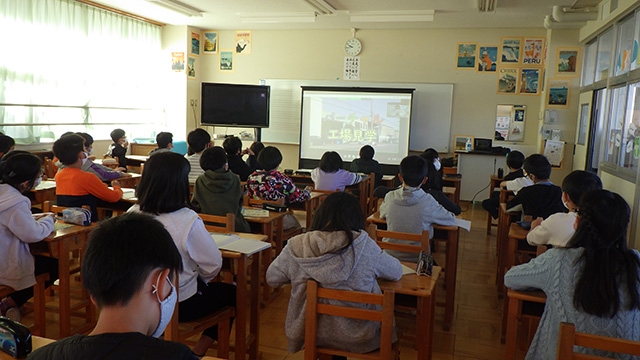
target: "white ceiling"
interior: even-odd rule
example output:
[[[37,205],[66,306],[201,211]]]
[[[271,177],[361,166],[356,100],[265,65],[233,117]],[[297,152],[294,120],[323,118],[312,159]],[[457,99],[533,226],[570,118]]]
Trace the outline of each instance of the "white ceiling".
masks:
[[[99,3],[165,23],[179,25],[189,25],[208,30],[243,29],[347,29],[352,28],[365,29],[418,28],[485,28],[508,27],[542,27],[544,16],[551,14],[553,5],[571,6],[574,0],[497,0],[497,10],[492,13],[480,13],[477,9],[477,0],[325,0],[338,10],[335,15],[317,15],[315,23],[292,23],[260,24],[242,23],[241,18],[238,14],[273,14],[279,16],[297,14],[312,14],[314,9],[302,0],[179,0],[185,3],[205,11],[203,17],[190,17],[179,15],[143,0],[92,0]],[[349,15],[349,11],[399,11],[417,10],[435,10],[435,18],[433,22],[419,23],[414,22],[406,23],[399,22],[383,23],[351,23]]]

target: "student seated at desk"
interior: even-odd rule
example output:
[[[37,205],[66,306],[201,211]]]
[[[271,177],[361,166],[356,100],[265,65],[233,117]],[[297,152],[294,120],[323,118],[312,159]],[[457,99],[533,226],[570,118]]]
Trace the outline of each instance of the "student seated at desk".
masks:
[[[109,134],[113,142],[108,148],[106,156],[113,157],[117,157],[119,161],[119,166],[127,171],[127,161],[126,157],[127,149],[129,144],[126,138],[125,131],[121,129],[115,129]]]
[[[266,272],[266,281],[270,286],[275,287],[291,284],[291,294],[287,311],[285,330],[288,341],[288,351],[293,353],[303,349],[305,334],[305,308],[307,280],[312,279],[318,282],[320,287],[381,294],[376,278],[381,278],[396,281],[402,277],[402,268],[398,260],[385,253],[368,235],[364,228],[365,222],[357,197],[345,192],[338,192],[328,196],[319,207],[308,232],[291,238],[287,245],[271,264]],[[323,315],[319,315],[317,346],[337,348],[353,352],[366,353],[379,348],[380,330],[380,323],[363,321]]]
[[[249,175],[255,171],[255,168],[252,168],[243,161],[242,156],[246,154],[250,155],[255,155],[251,149],[249,148],[242,150],[242,142],[240,138],[232,136],[225,139],[223,143],[223,147],[226,152],[229,166],[229,170],[238,175],[242,181],[246,181]]]
[[[104,204],[108,206],[118,202],[122,197],[123,193],[117,180],[112,181],[113,190],[109,189],[95,174],[87,172],[81,170],[83,162],[86,156],[84,152],[84,138],[76,134],[71,134],[60,137],[53,145],[53,150],[54,154],[65,167],[55,174],[56,187],[57,205],[68,207],[80,207],[84,205],[89,205],[92,213],[92,221],[97,221],[97,206]],[[115,206],[124,210],[129,206],[126,203]]]
[[[506,158],[506,163],[509,170],[508,174],[504,176],[503,180],[500,184],[501,188],[507,189],[508,182],[519,178],[524,178],[524,172],[522,168],[525,159],[524,154],[519,151],[514,150],[514,151],[509,152]],[[498,211],[500,204],[500,191],[495,191],[491,190],[490,198],[482,201],[482,207],[489,212],[494,219],[497,219],[499,214]],[[515,185],[510,187],[515,189]]]
[[[173,137],[172,133],[168,132],[161,132],[157,134],[156,139],[157,148],[149,152],[149,156],[151,156],[163,152],[168,152],[174,147],[173,142]]]
[[[13,138],[9,136],[2,134],[0,134],[0,163],[3,156],[14,149],[15,147],[15,142]]]
[[[522,188],[511,200],[507,201],[506,205],[507,211],[522,211],[525,216],[529,215],[534,218],[541,217],[545,219],[551,215],[560,212],[567,212],[562,200],[562,191],[560,187],[552,184],[549,180],[551,172],[551,165],[545,156],[540,154],[533,154],[525,159],[524,166],[525,176],[529,177],[533,185]]]
[[[141,180],[136,189],[137,203],[128,212],[141,212],[154,215],[165,227],[170,234],[179,251],[183,261],[183,270],[179,275],[179,321],[194,321],[227,306],[236,306],[236,289],[234,285],[220,282],[209,283],[220,271],[222,264],[221,253],[196,212],[191,209],[188,175],[190,168],[189,163],[182,155],[171,152],[163,152],[148,158]],[[195,355],[202,356],[217,337],[217,325],[205,330],[193,349]]]
[[[282,161],[282,154],[276,147],[268,146],[263,149],[258,156],[258,162],[266,169],[257,171],[250,175],[247,181],[247,189],[249,198],[276,201],[280,199],[285,199],[286,204],[306,201],[310,196],[311,187],[307,187],[303,190],[298,189],[291,179],[277,170]],[[287,214],[283,219],[283,229],[288,229],[302,226],[292,214]]]
[[[426,160],[428,164],[433,165],[428,167],[428,179],[426,184],[428,189],[433,189],[442,192],[442,184],[443,172],[442,172],[440,160],[438,152],[432,148],[427,148],[423,153],[419,155]]]
[[[639,291],[640,253],[627,247],[627,228],[630,217],[630,208],[620,195],[604,190],[594,190],[583,194],[579,204],[579,215],[576,220],[577,228],[566,248],[552,248],[529,262],[510,269],[505,276],[504,283],[509,289],[520,290],[541,289],[547,295],[543,314],[526,357],[529,360],[539,360],[555,359],[556,355],[560,321],[575,324],[576,331],[637,341],[640,337],[640,295]],[[605,357],[631,359],[628,355],[604,353],[598,350],[575,347],[580,352],[587,352]]]
[[[49,273],[50,280],[44,286],[50,286],[58,277],[58,263],[56,259],[42,256],[32,256],[30,252],[29,243],[34,243],[42,240],[54,231],[54,217],[47,214],[31,215],[31,201],[23,194],[39,184],[42,176],[40,159],[36,156],[24,151],[12,151],[3,157],[0,167],[0,250],[0,284],[13,288],[16,292],[0,302],[0,316],[7,316],[16,321],[20,321],[20,307],[26,303],[33,295],[33,286],[36,282],[34,275]]]
[[[430,238],[433,238],[433,223],[448,226],[455,225],[455,215],[448,211],[429,194],[425,193],[420,187],[427,179],[427,162],[420,156],[407,156],[401,161],[399,178],[403,182],[401,187],[387,193],[380,207],[380,218],[387,218],[387,226],[389,231],[403,232],[419,234],[428,229]],[[387,250],[390,254],[403,261],[417,262],[417,255],[404,252]],[[382,240],[397,243],[411,243],[400,240],[386,238]],[[417,242],[411,245],[418,245]]]
[[[103,165],[94,163],[91,158],[93,150],[92,145],[94,141],[92,136],[87,133],[79,132],[75,134],[82,136],[85,140],[84,147],[85,158],[82,161],[82,165],[81,170],[97,175],[101,181],[110,181],[119,178],[132,176],[124,172],[125,169],[120,167],[114,170]],[[58,167],[58,171],[61,169],[66,168],[66,165],[62,164],[58,158],[54,166]]]
[[[350,167],[350,171],[356,173],[362,173],[366,174],[375,173],[375,187],[379,186],[379,184],[382,178],[382,171],[379,162],[373,159],[375,152],[374,148],[369,145],[365,145],[360,149],[359,154],[360,157],[352,161]]]
[[[100,310],[96,327],[87,335],[78,334],[55,342],[38,349],[29,356],[30,360],[63,359],[96,359],[111,360],[134,359],[170,359],[197,360],[187,345],[156,339],[163,333],[173,314],[177,298],[175,287],[178,272],[183,271],[183,263],[179,252],[170,235],[160,222],[147,215],[137,214],[126,214],[104,221],[91,233],[82,262],[81,274],[83,286],[90,294],[92,300]]]
[[[357,184],[368,176],[366,176],[350,172],[343,169],[343,160],[337,152],[333,151],[328,151],[323,154],[320,161],[319,167],[312,170],[311,174],[311,178],[315,185],[315,189],[327,191],[333,191],[337,190],[344,191],[346,186]]]
[[[576,170],[567,175],[563,181],[562,186],[562,201],[564,205],[569,211],[568,213],[561,212],[553,214],[546,219],[539,217],[531,222],[531,229],[527,235],[527,240],[530,245],[551,245],[557,247],[565,247],[575,232],[574,226],[577,215],[576,211],[579,200],[583,194],[589,191],[602,189],[602,184],[600,179],[596,174],[585,171]]]
[[[500,188],[505,190],[512,191],[516,196],[520,189],[525,187],[533,185],[533,183],[529,177],[525,175],[526,169],[523,169],[521,177],[520,172],[516,172],[513,179],[506,179],[500,183]],[[524,166],[524,163],[520,166]],[[509,176],[510,174],[506,175]]]
[[[195,183],[193,195],[193,201],[194,205],[199,206],[201,213],[220,216],[224,216],[228,213],[235,214],[235,229],[239,232],[251,232],[250,226],[242,215],[243,193],[243,189],[240,183],[239,177],[235,174],[228,170],[227,157],[224,149],[218,146],[214,146],[203,151],[200,157],[200,163],[198,166],[206,171],[198,177]]]
[[[265,148],[264,144],[259,141],[256,141],[251,144],[249,148],[253,154],[254,155],[249,155],[246,161],[247,165],[252,169],[258,170],[262,170],[264,169],[260,163],[258,162],[257,158],[260,152]]]
[[[187,137],[188,149],[188,153],[186,157],[190,164],[189,180],[190,184],[194,184],[200,175],[204,174],[205,170],[200,166],[200,159],[204,150],[213,146],[210,134],[204,129],[199,128],[189,132]]]

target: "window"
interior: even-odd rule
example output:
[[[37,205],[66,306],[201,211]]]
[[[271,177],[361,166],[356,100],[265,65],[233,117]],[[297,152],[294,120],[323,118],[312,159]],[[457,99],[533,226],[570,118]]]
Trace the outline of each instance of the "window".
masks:
[[[623,125],[622,143],[618,165],[625,171],[635,176],[640,156],[640,83],[635,83],[630,85],[628,90],[626,114]]]
[[[595,82],[602,80],[609,78],[609,72],[614,39],[614,33],[613,28],[611,28],[599,36],[598,41],[598,48],[596,62]]]
[[[611,97],[610,116],[608,120],[607,133],[606,139],[607,143],[605,152],[604,161],[613,168],[617,168],[617,163],[621,153],[622,143],[622,135],[624,120],[627,86],[622,86],[611,90]]]
[[[615,76],[621,75],[626,73],[629,71],[632,57],[634,37],[634,29],[635,21],[634,17],[630,17],[627,19],[622,21],[618,26],[618,42],[616,54],[615,68]]]
[[[597,41],[594,41],[589,44],[587,44],[585,53],[584,68],[582,76],[582,86],[586,86],[591,85],[594,81],[595,70],[597,53]]]
[[[57,0],[5,0],[0,16],[0,41],[3,53],[16,55],[0,57],[0,130],[13,137],[17,143],[25,144],[50,141],[67,131],[87,131],[97,139],[108,139],[110,131],[118,127],[124,128],[130,138],[152,136],[162,125],[148,126],[163,121],[158,91],[161,87],[158,74],[161,68],[161,30],[159,26],[142,22],[73,1]]]

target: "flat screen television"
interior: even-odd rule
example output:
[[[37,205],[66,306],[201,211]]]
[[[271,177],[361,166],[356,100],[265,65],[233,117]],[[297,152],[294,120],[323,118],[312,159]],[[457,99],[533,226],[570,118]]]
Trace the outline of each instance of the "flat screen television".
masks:
[[[254,85],[224,84],[220,83],[203,83],[202,84],[201,109],[201,124],[229,127],[242,127],[265,128],[269,126],[269,110],[270,86]]]

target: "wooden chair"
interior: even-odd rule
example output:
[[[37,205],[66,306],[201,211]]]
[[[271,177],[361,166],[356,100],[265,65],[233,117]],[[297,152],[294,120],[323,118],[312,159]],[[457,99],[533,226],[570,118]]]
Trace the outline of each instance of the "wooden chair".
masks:
[[[203,317],[194,321],[188,322],[178,322],[179,312],[178,307],[179,303],[177,302],[171,319],[164,333],[165,340],[192,344],[187,339],[199,334],[211,326],[218,325],[217,353],[217,357],[229,359],[230,342],[231,318],[235,316],[235,308],[230,306],[223,308],[212,314]],[[179,281],[176,281],[175,291],[179,292]]]
[[[283,198],[279,199],[275,201],[271,200],[255,199],[251,198],[247,195],[245,195],[243,200],[244,206],[257,207],[261,208],[263,203],[274,203],[281,206],[285,206],[285,199]],[[303,227],[295,227],[293,228],[283,230],[283,241],[287,240],[292,237],[303,233]],[[287,211],[292,215],[293,215],[292,209]]]
[[[235,232],[235,215],[231,213],[227,213],[226,216],[221,216],[211,215],[199,213],[198,215],[202,219],[205,224],[205,228],[209,231],[214,232],[223,232],[228,233]]]
[[[45,282],[49,280],[49,273],[43,273],[45,274],[36,275],[36,283],[34,286],[34,295],[33,299],[34,309],[34,325],[29,329],[33,335],[44,337],[46,336],[46,328],[45,305],[46,300],[45,297]],[[13,288],[4,285],[0,285],[0,299],[8,296],[15,292]]]
[[[52,160],[45,156],[44,161],[44,175],[45,175],[47,179],[54,179],[55,176],[58,170],[58,167],[54,164]]]
[[[311,226],[314,217],[317,210],[327,196],[341,190],[337,189],[335,191],[321,190],[315,190],[314,188],[313,192],[323,194],[323,196],[317,197],[310,199],[305,203],[306,217],[306,227],[308,230]]]
[[[603,336],[595,335],[584,333],[576,332],[574,324],[562,322],[560,328],[556,359],[561,360],[573,359],[578,360],[582,359],[586,360],[609,359],[611,358],[592,355],[588,355],[574,352],[574,346],[578,346],[606,351],[615,353],[635,355],[640,355],[640,342]]]
[[[69,208],[67,207],[55,205],[50,201],[46,201],[43,203],[42,210],[44,212],[51,212],[61,216],[63,210]],[[82,208],[90,211],[91,210],[89,205],[83,205]]]
[[[405,252],[414,253],[419,253],[422,249],[429,254],[429,231],[425,230],[420,234],[415,234],[382,230],[377,229],[377,224],[369,224],[367,227],[367,231],[370,237],[375,240],[381,249],[385,249]],[[394,239],[411,241],[416,242],[420,242],[419,246],[415,245],[395,243],[385,242],[380,239],[385,238],[385,237]],[[416,257],[416,263],[417,261],[417,255]]]
[[[398,342],[392,344],[394,308],[394,290],[385,290],[383,294],[378,294],[341,290],[319,288],[315,280],[307,280],[307,295],[305,329],[305,345],[304,360],[330,359],[332,355],[345,356],[350,358],[387,360],[399,358],[399,349]],[[338,349],[317,347],[316,337],[317,333],[318,313],[327,316],[336,316],[361,320],[376,321],[381,323],[380,349],[376,351],[364,354],[351,352]],[[382,305],[382,310],[362,309],[344,305],[331,305],[319,301],[320,298],[337,300],[361,304]]]
[[[376,176],[374,172],[373,172],[369,174],[369,177],[368,197],[367,202],[367,213],[364,214],[365,217],[367,217],[375,212],[377,207],[377,201],[378,199],[373,196],[374,191],[375,187],[375,180]]]

